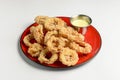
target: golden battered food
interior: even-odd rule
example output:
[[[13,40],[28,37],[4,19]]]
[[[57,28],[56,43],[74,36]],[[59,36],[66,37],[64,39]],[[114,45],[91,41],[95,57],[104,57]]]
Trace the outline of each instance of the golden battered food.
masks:
[[[43,41],[44,34],[43,31],[43,26],[41,25],[39,25],[35,27],[33,25],[30,29],[31,35],[32,33],[35,39],[38,43],[42,43]]]
[[[59,37],[51,36],[49,40],[48,40],[46,44],[47,48],[49,51],[58,53],[63,47],[65,47],[67,41],[68,40],[61,37]]]
[[[64,37],[69,39],[69,40],[77,42],[82,41],[84,41],[84,36],[80,33],[79,33],[71,27],[61,27],[63,28],[59,29],[59,34]]]
[[[44,25],[46,21],[49,17],[47,16],[37,16],[35,19],[35,21],[36,23]]]
[[[40,63],[52,64],[57,61],[61,62],[63,65],[70,66],[75,66],[79,59],[77,51],[78,52],[82,52],[80,53],[86,54],[90,53],[92,50],[92,46],[88,43],[84,42],[84,36],[80,33],[78,33],[75,29],[71,27],[66,25],[66,24],[62,19],[53,17],[43,16],[38,16],[35,18],[35,22],[39,25],[30,27],[30,33],[24,37],[23,41],[26,46],[28,46],[28,53],[33,57],[39,58],[38,59]],[[31,43],[30,39],[34,39],[35,41]],[[52,53],[52,56],[46,57],[47,55],[51,55]]]
[[[59,33],[55,30],[51,31],[48,31],[45,36],[44,39],[44,44],[46,44],[46,43],[50,38],[50,37],[54,35],[57,36],[58,34]]]
[[[65,26],[65,22],[62,20],[58,18],[50,18],[46,20],[45,24],[45,28],[48,30],[55,30]]]
[[[30,46],[33,44],[29,41],[34,38],[32,34],[29,34],[25,36],[23,40],[24,44],[29,47]]]
[[[37,43],[33,43],[28,49],[28,53],[33,57],[36,57],[40,54],[40,50],[41,51],[43,47],[39,44]]]
[[[69,40],[63,37],[58,37],[59,39],[59,44],[60,42],[59,48],[61,49],[65,47],[69,47],[68,46],[70,42]]]
[[[92,49],[91,45],[85,42],[80,42],[80,44],[78,44],[74,42],[70,43],[70,48],[77,51],[78,52],[82,52],[80,53],[86,54],[90,53]]]
[[[73,66],[74,65],[78,62],[79,58],[77,52],[71,49],[67,48],[63,48],[60,52],[59,60],[65,65],[69,66]]]
[[[38,58],[38,59],[40,62],[40,63],[53,64],[58,58],[58,54],[53,52],[49,52],[53,55],[49,58],[50,59],[46,58],[46,54],[47,55],[49,51],[47,49],[43,49],[40,54]]]

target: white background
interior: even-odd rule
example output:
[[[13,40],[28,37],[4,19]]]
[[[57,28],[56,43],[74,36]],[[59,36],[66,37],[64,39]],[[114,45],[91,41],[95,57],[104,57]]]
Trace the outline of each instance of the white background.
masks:
[[[0,80],[120,80],[120,46],[120,16],[120,0],[0,0]],[[89,62],[86,64],[78,67],[74,69],[62,70],[56,70],[47,68],[36,64],[30,61],[25,57],[19,49],[18,45],[20,36],[27,26],[34,22],[34,18],[38,15],[59,16],[70,16],[78,14],[82,14],[80,13],[88,15],[92,18],[93,21],[92,24],[99,32],[102,38],[102,45],[101,49],[98,54],[98,55]]]

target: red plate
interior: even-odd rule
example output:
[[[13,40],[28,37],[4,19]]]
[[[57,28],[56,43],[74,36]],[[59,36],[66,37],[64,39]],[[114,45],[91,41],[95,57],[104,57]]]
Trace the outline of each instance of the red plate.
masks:
[[[87,26],[87,31],[84,36],[85,36],[85,42],[89,43],[90,45],[91,43],[92,49],[91,53],[87,54],[80,54],[79,56],[79,60],[75,66],[80,65],[88,61],[94,57],[98,52],[100,50],[101,44],[101,38],[99,33],[91,24],[88,28]],[[23,52],[29,59],[39,64],[46,66],[57,68],[64,68],[69,67],[64,65],[60,62],[58,61],[57,61],[53,64],[42,64],[36,59],[38,58],[33,57],[27,53],[28,46],[27,48],[23,42],[23,39],[26,35],[30,33],[29,30],[31,26],[36,26],[39,24],[34,23],[31,25],[27,28],[25,30],[22,34],[20,40],[20,45]],[[69,17],[58,17],[60,18],[66,22],[68,26],[72,26],[70,23]],[[83,31],[82,30],[82,27],[81,30],[79,32]]]

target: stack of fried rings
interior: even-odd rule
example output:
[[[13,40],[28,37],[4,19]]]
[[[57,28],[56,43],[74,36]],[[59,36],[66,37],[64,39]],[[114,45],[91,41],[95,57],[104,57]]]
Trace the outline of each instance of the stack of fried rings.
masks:
[[[78,55],[79,53],[77,52],[81,52],[83,54],[87,54],[91,52],[92,48],[90,44],[85,42],[84,41],[84,36],[76,31],[75,29],[71,27],[66,25],[66,23],[62,20],[58,18],[45,16],[38,16],[35,18],[35,22],[39,25],[38,26],[34,26],[30,27],[30,33],[24,37],[23,41],[24,43],[28,48],[28,53],[33,57],[37,57],[39,61],[42,65],[42,63],[48,64],[52,64],[56,61],[60,61],[63,64],[67,66],[73,66],[77,63],[79,59]],[[36,41],[33,43],[31,43],[32,38],[33,39]],[[45,56],[49,55],[50,54],[52,55],[49,58]]]

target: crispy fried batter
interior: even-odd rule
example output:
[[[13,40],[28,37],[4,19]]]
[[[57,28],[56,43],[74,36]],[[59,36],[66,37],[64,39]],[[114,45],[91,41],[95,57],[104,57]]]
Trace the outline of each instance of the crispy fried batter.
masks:
[[[29,41],[34,38],[32,34],[29,34],[25,36],[23,40],[24,44],[29,47],[30,46],[33,44]]]
[[[90,53],[92,49],[91,45],[85,42],[80,42],[80,44],[78,44],[74,42],[70,43],[70,48],[77,51],[78,52],[82,52],[80,53],[86,54]]]
[[[61,37],[59,37],[51,36],[49,40],[48,40],[46,44],[47,48],[49,51],[58,53],[62,48],[66,46],[66,44],[68,41],[68,40]]]
[[[44,25],[46,21],[49,17],[47,16],[37,16],[35,19],[35,21],[36,23]]]
[[[44,44],[46,44],[46,43],[50,38],[52,36],[58,36],[58,32],[55,30],[51,31],[48,31],[45,36],[44,39]]]
[[[30,29],[31,35],[32,33],[34,37],[37,42],[42,44],[43,42],[44,33],[43,32],[43,26],[41,25],[39,25],[35,27],[33,25]]]
[[[45,24],[45,28],[48,30],[56,30],[60,28],[65,26],[66,25],[64,21],[58,18],[50,18],[46,20]]]
[[[28,53],[33,57],[37,57],[40,53],[41,49],[42,51],[42,46],[41,45],[37,43],[33,43],[28,49]]]
[[[52,56],[48,59],[47,57],[46,59],[46,55],[50,53],[47,52],[50,52],[46,49],[43,49],[40,54],[38,58],[38,59],[40,62],[40,63],[53,64],[58,58],[58,54],[53,52],[51,52]]]
[[[69,39],[70,40],[75,42],[84,41],[84,36],[80,33],[79,33],[71,27],[61,27],[63,28],[59,29],[59,34],[64,37]]]
[[[63,48],[60,52],[59,60],[60,60],[64,65],[71,66],[75,65],[78,61],[79,60],[77,52],[69,48]]]

